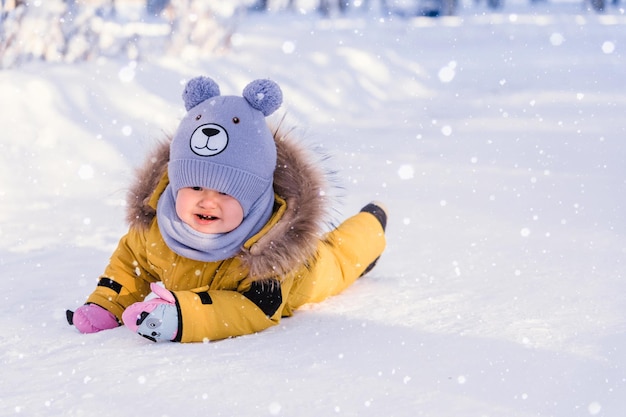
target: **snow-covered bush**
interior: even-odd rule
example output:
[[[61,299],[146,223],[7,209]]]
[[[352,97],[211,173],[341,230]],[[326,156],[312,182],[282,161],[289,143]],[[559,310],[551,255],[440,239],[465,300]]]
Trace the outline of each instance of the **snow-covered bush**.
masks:
[[[220,52],[229,48],[231,37],[235,29],[233,16],[241,9],[237,7],[229,7],[216,10],[214,5],[210,5],[209,2],[189,0],[172,0],[172,6],[169,23],[171,27],[168,39],[168,53],[188,59],[192,59],[198,56]]]
[[[189,58],[210,54],[228,47],[233,28],[232,17],[237,9],[237,1],[224,15],[224,9],[217,13],[205,1],[197,0],[138,1],[102,0],[81,1],[73,0],[45,0],[25,3],[9,10],[3,10],[0,16],[0,69],[17,66],[24,62],[35,60],[50,62],[74,62],[88,60],[103,56],[125,56],[131,59],[140,59],[144,55],[170,53],[178,56],[182,53]]]

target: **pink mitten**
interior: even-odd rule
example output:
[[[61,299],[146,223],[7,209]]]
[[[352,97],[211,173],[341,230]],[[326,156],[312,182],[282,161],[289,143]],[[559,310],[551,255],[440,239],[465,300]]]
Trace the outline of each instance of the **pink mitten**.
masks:
[[[165,304],[169,306],[176,306],[176,301],[174,295],[169,291],[157,283],[151,283],[150,287],[152,292],[145,298],[143,302],[138,302],[133,304],[126,308],[122,315],[123,323],[130,329],[135,332],[137,332],[139,327],[142,323],[147,313],[151,313],[160,305]]]
[[[120,325],[114,315],[105,309],[95,304],[85,304],[77,309],[73,314],[71,323],[82,333],[93,333],[117,327]]]

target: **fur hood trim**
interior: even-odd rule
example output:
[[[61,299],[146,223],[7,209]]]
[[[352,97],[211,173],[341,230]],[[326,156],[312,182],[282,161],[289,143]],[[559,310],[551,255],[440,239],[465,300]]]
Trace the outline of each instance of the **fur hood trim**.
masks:
[[[274,176],[274,192],[286,201],[286,210],[274,226],[261,237],[248,249],[244,249],[238,254],[253,281],[274,277],[283,277],[312,259],[316,254],[317,246],[327,225],[330,224],[329,211],[327,174],[322,167],[322,157],[292,138],[294,131],[280,127],[272,130],[277,149],[277,165]],[[136,172],[135,179],[129,190],[127,197],[127,220],[132,228],[148,229],[155,218],[156,210],[154,191],[164,188],[159,184],[167,172],[167,166],[169,159],[169,139],[158,144],[153,152]]]

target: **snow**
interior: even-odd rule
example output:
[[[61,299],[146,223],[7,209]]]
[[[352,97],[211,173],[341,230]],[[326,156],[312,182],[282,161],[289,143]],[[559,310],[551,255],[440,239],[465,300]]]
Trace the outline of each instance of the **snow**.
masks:
[[[284,12],[240,17],[230,52],[195,61],[165,56],[143,60],[103,59],[81,64],[33,63],[0,72],[2,140],[0,144],[0,330],[0,415],[55,416],[331,416],[516,416],[525,417],[622,416],[626,411],[626,222],[625,115],[626,15],[614,5],[601,14],[589,12],[577,0],[532,4],[510,1],[496,14],[481,5],[466,1],[455,18],[382,19],[375,12],[328,18]],[[281,85],[285,100],[281,114],[298,127],[305,141],[330,153],[344,190],[338,219],[353,213],[370,200],[380,200],[389,207],[388,248],[373,272],[340,296],[306,308],[263,333],[207,344],[153,344],[122,328],[84,336],[65,323],[65,309],[82,305],[125,229],[123,199],[134,170],[154,143],[173,130],[184,111],[181,95],[184,81],[197,74],[216,78],[224,94],[239,94],[252,79],[269,77]]]

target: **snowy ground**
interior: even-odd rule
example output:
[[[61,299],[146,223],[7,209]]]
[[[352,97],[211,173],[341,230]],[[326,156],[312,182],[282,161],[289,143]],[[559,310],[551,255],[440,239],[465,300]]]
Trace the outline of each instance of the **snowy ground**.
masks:
[[[40,416],[401,416],[526,417],[623,416],[626,412],[626,145],[626,88],[626,15],[613,7],[600,16],[582,9],[580,2],[531,5],[509,2],[500,14],[485,13],[484,6],[465,3],[457,18],[379,21],[373,13],[329,19],[282,13],[243,17],[230,54],[194,62],[161,58],[136,63],[110,60],[74,65],[32,63],[19,69],[0,71],[0,290],[2,294],[0,312],[0,415]],[[390,208],[389,247],[373,273],[342,295],[306,309],[261,334],[206,344],[153,344],[121,328],[93,335],[80,335],[65,323],[64,311],[85,302],[119,237],[125,232],[123,198],[132,171],[158,137],[173,130],[182,112],[182,80],[202,73],[218,79],[224,93],[237,94],[253,78],[271,77],[283,87],[288,120],[300,126],[305,140],[331,152],[345,188],[341,215],[351,214],[371,199],[383,200]]]

